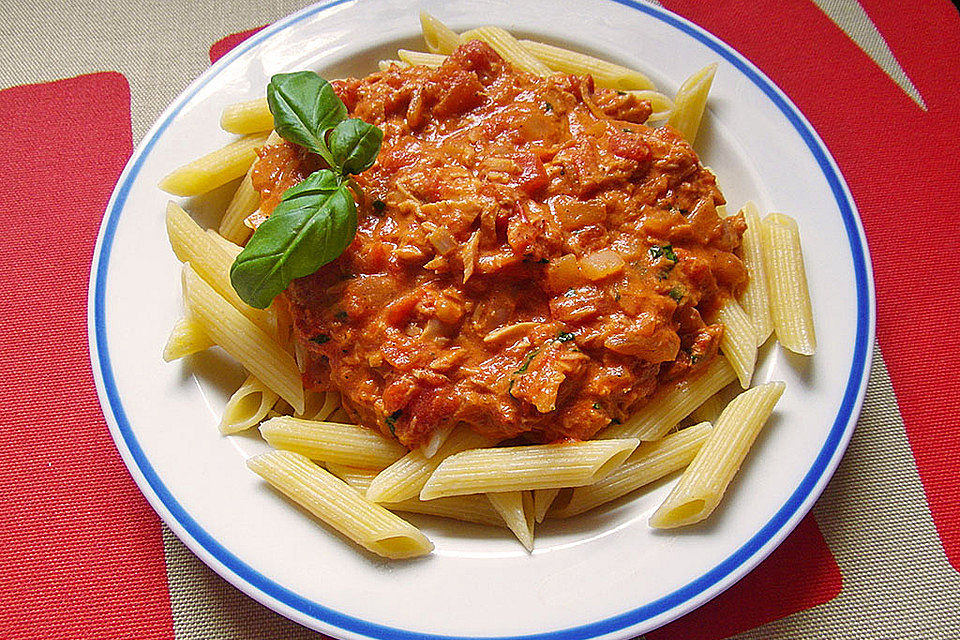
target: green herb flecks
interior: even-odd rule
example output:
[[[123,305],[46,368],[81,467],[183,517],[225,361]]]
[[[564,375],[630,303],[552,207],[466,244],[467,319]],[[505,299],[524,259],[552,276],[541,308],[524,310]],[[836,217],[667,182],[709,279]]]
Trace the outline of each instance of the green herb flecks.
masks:
[[[330,336],[326,334],[319,334],[309,339],[313,342],[319,345],[322,345],[330,341]]]
[[[391,433],[391,434],[395,435],[396,421],[402,414],[402,410],[398,410],[385,417],[385,422]]]
[[[679,303],[685,295],[683,289],[678,286],[674,286],[668,293],[668,296],[672,298],[675,301]]]
[[[340,255],[353,240],[357,226],[356,202],[350,177],[372,166],[380,149],[384,133],[380,129],[361,120],[347,118],[347,109],[327,81],[311,71],[274,75],[267,89],[268,105],[273,116],[276,131],[285,139],[319,155],[330,167],[316,172],[285,192],[270,217],[260,225],[236,259],[230,273],[232,285],[242,299],[253,307],[264,308],[295,279],[311,274]]]
[[[555,340],[562,343],[571,341],[575,339],[575,334],[568,332],[560,332]]]
[[[678,262],[678,258],[674,252],[671,244],[661,245],[656,245],[652,246],[649,251],[652,259],[655,260],[664,257],[674,262],[674,263]]]

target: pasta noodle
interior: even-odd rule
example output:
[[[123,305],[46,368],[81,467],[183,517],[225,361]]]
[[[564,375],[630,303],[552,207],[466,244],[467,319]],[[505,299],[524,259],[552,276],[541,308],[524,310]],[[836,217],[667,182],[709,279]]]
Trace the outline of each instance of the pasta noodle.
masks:
[[[427,554],[434,548],[431,542],[416,528],[382,507],[368,501],[355,489],[301,455],[287,451],[275,451],[250,458],[247,462],[248,467],[290,498],[305,508],[318,518],[360,545],[376,554],[393,559],[409,558]]]
[[[507,31],[498,27],[489,26],[476,28],[465,32],[460,35],[460,42],[466,42],[474,39],[484,41],[505,60],[513,66],[527,72],[542,76],[550,75],[551,71],[549,67],[544,64],[529,52]]]
[[[528,551],[533,551],[533,532],[534,526],[532,497],[529,491],[514,491],[502,493],[488,493],[487,497],[494,508],[509,528]]]
[[[537,41],[522,40],[518,43],[527,51],[538,59],[552,71],[580,75],[592,75],[597,86],[623,91],[640,90],[655,90],[654,84],[642,73],[587,55]]]
[[[228,401],[219,425],[220,432],[224,434],[236,433],[250,428],[260,423],[278,400],[278,394],[268,388],[253,376],[249,376]]]
[[[416,497],[401,501],[381,504],[388,510],[448,518],[478,524],[504,528],[506,524],[501,516],[493,507],[489,499],[483,494],[443,498],[427,501],[421,501]],[[375,472],[330,463],[326,463],[328,470],[362,492],[366,492],[374,478]]]
[[[735,300],[729,299],[717,314],[717,321],[723,323],[725,328],[720,344],[720,349],[736,372],[741,384],[744,389],[749,388],[755,365],[757,353],[757,341],[756,330],[751,320]]]
[[[240,183],[220,222],[219,229],[220,235],[231,242],[241,244],[247,241],[253,230],[243,223],[247,217],[259,209],[260,201],[259,193],[253,188],[251,177],[252,166]]]
[[[243,176],[252,164],[256,156],[256,150],[264,144],[267,138],[267,134],[256,134],[243,138],[179,168],[164,178],[159,185],[161,189],[175,196],[195,196],[205,193]]]
[[[557,497],[560,491],[560,488],[544,489],[533,491],[534,505],[535,521],[539,523],[543,522],[547,512]]]
[[[382,471],[373,481],[367,492],[367,498],[375,502],[397,502],[417,497],[425,483],[443,460],[454,454],[467,450],[490,445],[487,440],[469,429],[461,428],[455,431],[432,457],[428,458],[419,450],[411,451]]]
[[[768,281],[763,253],[762,228],[758,209],[753,202],[748,202],[740,209],[747,226],[741,240],[743,259],[749,275],[749,280],[739,301],[741,306],[756,327],[758,347],[766,342],[773,331],[773,327],[768,290]]]
[[[597,483],[573,489],[570,499],[562,507],[551,512],[549,517],[564,518],[574,516],[621,497],[639,488],[666,476],[688,465],[711,432],[713,426],[704,422],[679,431],[654,442],[643,442],[623,464]]]
[[[781,382],[772,382],[751,389],[740,394],[726,408],[718,419],[715,427],[664,502],[650,518],[650,525],[657,528],[670,528],[692,524],[701,521],[712,513],[783,392],[785,385]]]
[[[785,348],[803,355],[812,355],[816,349],[816,339],[811,304],[804,267],[797,222],[788,216],[778,213],[771,213],[763,220],[763,249],[771,297],[772,314],[778,340]]]
[[[292,357],[280,348],[272,338],[238,311],[208,284],[186,263],[183,272],[183,286],[187,306],[210,338],[266,385],[298,410],[303,410],[304,398],[300,374]]]
[[[313,460],[336,463],[370,469],[383,469],[402,456],[405,450],[399,443],[387,439],[368,428],[358,425],[307,420],[286,416],[280,416],[264,422],[260,427],[261,434],[267,442],[276,448],[297,452]]]
[[[436,67],[443,63],[447,56],[444,55],[399,49],[397,53],[400,60],[409,65],[421,65],[431,67]]]
[[[174,326],[163,351],[163,358],[166,363],[210,348],[215,344],[203,330],[201,323],[190,316],[181,318]]]
[[[420,19],[423,37],[427,48],[431,53],[447,55],[453,52],[460,43],[459,36],[452,30],[436,18],[425,12],[420,12]]]
[[[260,98],[230,105],[226,107],[222,113],[220,121],[221,128],[228,132],[241,135],[265,132],[273,130],[274,122],[265,98]]]
[[[183,209],[171,201],[167,207],[166,224],[169,239],[174,252],[182,262],[189,262],[193,268],[213,289],[236,309],[265,332],[271,335],[276,334],[276,323],[274,315],[269,311],[251,307],[241,300],[231,284],[229,272],[234,258],[206,233],[199,226]]]
[[[637,447],[638,441],[634,439],[611,440],[467,450],[445,459],[431,476],[420,492],[421,500],[457,495],[577,486],[594,483],[615,468]]]
[[[658,440],[705,401],[736,378],[736,374],[723,358],[715,358],[702,372],[695,377],[683,380],[661,389],[638,411],[622,424],[611,425],[598,434],[598,438],[626,438],[635,437],[644,440]]]
[[[708,65],[691,76],[683,83],[677,93],[675,100],[675,107],[666,123],[678,130],[689,143],[694,144],[706,104],[707,95],[711,86],[717,67],[717,63]]]

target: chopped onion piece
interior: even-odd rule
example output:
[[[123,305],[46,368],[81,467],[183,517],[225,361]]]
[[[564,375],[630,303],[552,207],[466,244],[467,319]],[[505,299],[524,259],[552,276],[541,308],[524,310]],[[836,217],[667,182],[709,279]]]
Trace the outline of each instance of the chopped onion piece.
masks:
[[[589,254],[580,259],[580,271],[584,277],[592,281],[597,281],[617,273],[623,269],[625,263],[622,257],[615,251],[611,249],[604,249],[599,251]]]

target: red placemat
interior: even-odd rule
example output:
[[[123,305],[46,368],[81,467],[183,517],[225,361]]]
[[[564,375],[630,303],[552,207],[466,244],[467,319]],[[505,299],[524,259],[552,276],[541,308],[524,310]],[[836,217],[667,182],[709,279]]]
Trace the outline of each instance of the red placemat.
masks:
[[[116,73],[100,73],[0,91],[0,166],[6,179],[0,187],[0,203],[10,220],[2,235],[2,279],[10,299],[0,321],[8,339],[0,352],[4,438],[0,456],[0,638],[174,637],[210,637],[204,626],[222,613],[216,604],[200,610],[172,590],[186,588],[166,575],[180,568],[165,564],[160,524],[127,475],[106,430],[93,388],[86,345],[86,288],[95,235],[108,195],[131,149],[129,93],[126,78]],[[897,397],[914,459],[890,464],[916,465],[942,549],[924,551],[960,566],[960,377],[953,355],[960,339],[950,328],[953,289],[960,279],[960,230],[953,222],[953,191],[960,181],[953,143],[960,135],[960,17],[946,0],[922,0],[906,10],[898,3],[865,0],[858,3],[791,1],[779,3],[665,1],[665,6],[707,28],[746,55],[781,87],[816,126],[846,176],[863,218],[873,258],[878,296],[878,336]],[[710,604],[647,636],[653,640],[720,639],[822,604],[824,612],[846,598],[864,597],[843,587],[840,567],[813,518],[808,516],[786,542],[751,574]],[[888,637],[845,604],[838,620],[827,615],[802,637]],[[950,637],[951,630],[931,618],[913,625],[918,637]],[[209,50],[213,61],[257,29],[224,38]],[[853,521],[870,536],[869,517],[829,512],[827,522]],[[940,581],[926,599],[953,603]],[[772,638],[791,637],[788,626],[768,626]],[[260,638],[266,635],[241,631],[216,637]],[[164,76],[163,60],[156,61],[152,74]],[[916,568],[921,584],[929,565]],[[873,599],[904,597],[878,592]]]

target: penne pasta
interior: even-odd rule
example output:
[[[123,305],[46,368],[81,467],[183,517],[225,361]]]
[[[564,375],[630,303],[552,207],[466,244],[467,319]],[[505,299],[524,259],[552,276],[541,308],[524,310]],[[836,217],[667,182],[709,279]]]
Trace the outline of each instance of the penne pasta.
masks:
[[[530,491],[514,491],[501,493],[490,493],[486,494],[489,501],[508,527],[528,551],[533,551],[533,534],[534,524],[533,499]]]
[[[244,223],[247,217],[259,209],[260,201],[260,194],[253,188],[251,176],[254,167],[252,165],[239,185],[221,220],[218,230],[220,235],[231,242],[241,245],[247,241],[253,230]]]
[[[434,546],[419,530],[386,509],[368,501],[355,489],[301,455],[287,451],[275,451],[250,458],[247,462],[248,467],[285,495],[302,506],[319,519],[368,550],[387,558],[400,559],[420,556],[431,552]]]
[[[682,84],[675,97],[675,107],[666,123],[678,130],[689,143],[693,145],[697,135],[706,104],[707,97],[717,68],[717,63],[712,63],[692,75]]]
[[[234,243],[220,235],[216,230],[208,229],[205,232],[217,245],[219,247],[230,255],[234,259],[242,251],[243,247]]]
[[[400,49],[397,52],[398,58],[405,63],[412,66],[420,65],[430,67],[439,67],[446,59],[445,55]]]
[[[392,59],[384,59],[378,61],[377,66],[380,71],[386,71],[392,66],[397,66],[401,68],[405,68],[410,66],[410,65],[400,60]]]
[[[555,488],[592,484],[618,466],[639,445],[636,439],[622,439],[569,443],[467,450],[445,459],[427,481],[420,493],[421,500],[457,495]]]
[[[811,305],[797,223],[793,218],[779,213],[771,213],[763,220],[763,250],[769,285],[772,316],[778,339],[785,348],[802,355],[812,355],[816,350],[816,339]]]
[[[738,377],[724,358],[715,358],[704,370],[694,377],[681,380],[659,390],[635,413],[622,424],[614,424],[604,429],[598,434],[597,438],[627,438],[634,437],[644,440],[658,440],[711,396]]]
[[[269,108],[266,98],[260,98],[228,105],[222,112],[220,122],[221,128],[228,132],[240,135],[267,132],[274,128],[274,120]]]
[[[452,30],[439,20],[426,12],[421,11],[419,16],[421,25],[422,33],[428,51],[435,54],[449,55],[460,43],[458,34]]]
[[[687,466],[699,450],[713,429],[709,423],[704,422],[668,435],[658,441],[641,443],[622,465],[609,473],[605,478],[594,484],[573,489],[569,500],[562,507],[551,512],[550,518],[566,518],[580,514],[625,495]]]
[[[166,363],[210,348],[215,344],[203,329],[201,323],[194,318],[186,316],[177,321],[172,330],[163,351],[163,358]]]
[[[486,43],[500,55],[507,62],[518,69],[541,76],[547,76],[551,74],[551,69],[528,51],[508,32],[502,28],[491,26],[472,29],[460,34],[460,42],[464,43],[473,40],[480,40]]]
[[[715,422],[725,407],[727,403],[726,393],[722,390],[706,400],[696,409],[690,414],[690,418],[696,422]]]
[[[650,102],[652,111],[647,121],[657,121],[667,119],[675,108],[674,101],[664,94],[653,90],[640,90],[628,92],[640,99]]]
[[[158,186],[170,194],[180,196],[197,196],[224,185],[231,181],[243,177],[256,158],[256,151],[266,142],[267,134],[254,134],[227,145],[175,170],[161,181]]]
[[[450,497],[424,501],[415,498],[399,502],[382,504],[388,510],[441,517],[488,526],[501,527],[507,526],[501,515],[494,508],[486,494],[476,494]]]
[[[717,321],[724,325],[724,331],[720,343],[720,350],[736,372],[742,388],[749,388],[755,366],[757,354],[757,335],[755,327],[749,317],[735,300],[729,298],[717,314]]]
[[[258,309],[251,307],[241,300],[230,282],[230,271],[234,258],[204,231],[183,209],[173,202],[167,204],[166,225],[169,241],[177,257],[183,262],[189,262],[197,274],[236,309],[263,331],[272,336],[276,334],[276,318],[270,310]]]
[[[383,469],[401,457],[406,450],[396,441],[390,440],[361,425],[305,420],[288,416],[280,416],[269,420],[260,425],[260,433],[269,444],[275,448],[297,452],[314,460],[371,469]]]
[[[188,310],[193,314],[209,337],[262,382],[299,411],[303,410],[304,398],[300,374],[292,357],[277,344],[275,340],[237,310],[208,284],[186,262],[183,272],[183,287]]]
[[[752,202],[748,202],[740,209],[747,226],[741,241],[743,260],[749,275],[749,280],[739,300],[740,305],[750,318],[756,329],[758,347],[765,343],[773,331],[773,324],[768,289],[768,282],[763,252],[761,219],[756,205]]]
[[[417,497],[397,502],[391,502],[381,505],[389,510],[442,517],[489,526],[506,527],[506,523],[485,495],[478,494],[443,498],[427,501],[420,501]],[[359,469],[327,462],[327,469],[361,492],[367,492],[377,472],[371,470]]]
[[[670,528],[692,524],[703,520],[713,512],[783,392],[785,385],[781,382],[771,382],[751,389],[740,394],[729,404],[718,419],[715,427],[664,502],[650,518],[650,525],[657,528]]]
[[[414,498],[418,495],[426,482],[442,461],[452,455],[466,450],[487,446],[491,443],[468,428],[460,428],[454,431],[433,457],[427,458],[422,451],[416,450],[410,452],[383,470],[373,481],[367,492],[367,498],[375,502],[397,502]]]
[[[520,45],[552,71],[578,75],[592,75],[597,86],[623,91],[640,90],[656,90],[655,85],[642,73],[607,61],[563,48],[532,40],[519,40]]]
[[[278,399],[278,394],[251,375],[244,382],[231,397],[227,403],[219,425],[220,432],[225,435],[239,432],[259,424],[266,416]]]
[[[321,392],[307,391],[305,394],[305,407],[303,412],[295,417],[307,420],[322,421],[326,420],[340,405],[340,401],[339,394],[335,392]]]
[[[533,491],[534,507],[535,521],[539,523],[543,522],[547,512],[555,500],[560,491],[560,488],[544,489]]]
[[[326,469],[355,488],[364,495],[378,471],[367,469],[345,465],[333,462],[325,462],[324,465]]]

